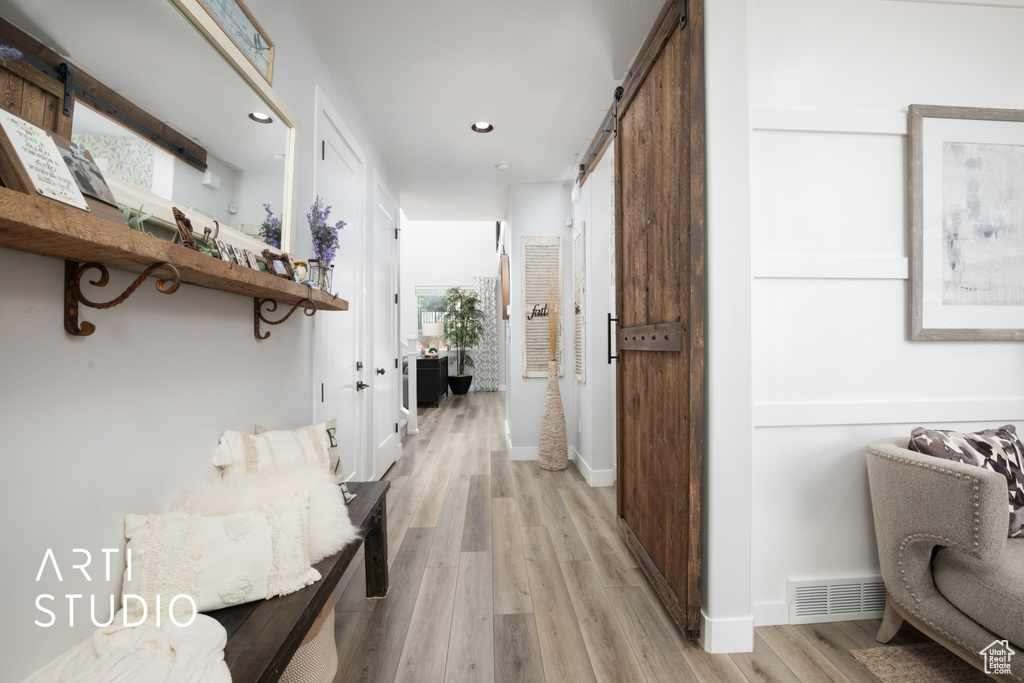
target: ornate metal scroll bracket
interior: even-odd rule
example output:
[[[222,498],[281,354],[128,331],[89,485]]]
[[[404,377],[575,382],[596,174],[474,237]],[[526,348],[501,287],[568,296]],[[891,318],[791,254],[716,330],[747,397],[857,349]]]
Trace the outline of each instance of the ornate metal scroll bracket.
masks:
[[[95,332],[95,325],[86,321],[79,322],[79,305],[100,309],[110,309],[122,303],[151,275],[160,268],[169,272],[170,277],[159,279],[156,283],[157,290],[167,295],[174,293],[180,287],[180,274],[174,266],[168,263],[157,263],[146,268],[120,296],[106,303],[96,303],[84,296],[81,289],[81,280],[87,271],[94,269],[100,273],[96,280],[91,280],[90,284],[97,287],[105,287],[109,282],[109,273],[106,267],[98,263],[89,263],[81,264],[71,261],[65,261],[65,299],[64,322],[66,332],[73,336],[88,336]]]
[[[267,318],[264,313],[264,306],[266,306],[266,313],[272,313],[277,310],[278,304],[276,300],[270,299],[262,299],[258,297],[254,299],[254,334],[257,340],[262,340],[267,339],[270,335],[270,330],[262,335],[260,325],[261,321],[270,325],[279,325],[285,321],[301,306],[305,315],[311,317],[316,313],[316,304],[312,299],[306,298],[301,300],[294,304],[287,314],[278,320],[274,321]]]

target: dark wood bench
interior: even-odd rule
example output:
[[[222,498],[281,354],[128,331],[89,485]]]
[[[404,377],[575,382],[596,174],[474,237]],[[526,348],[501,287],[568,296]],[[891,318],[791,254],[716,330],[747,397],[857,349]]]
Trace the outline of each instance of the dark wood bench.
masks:
[[[320,612],[332,597],[335,588],[357,552],[360,542],[355,541],[336,554],[314,565],[322,577],[314,584],[292,594],[234,606],[208,613],[225,627],[228,638],[225,650],[225,659],[235,683],[270,683],[278,680]],[[351,520],[365,546],[366,597],[384,597],[388,591],[386,496],[390,481],[348,483],[350,491],[358,495],[348,507]]]

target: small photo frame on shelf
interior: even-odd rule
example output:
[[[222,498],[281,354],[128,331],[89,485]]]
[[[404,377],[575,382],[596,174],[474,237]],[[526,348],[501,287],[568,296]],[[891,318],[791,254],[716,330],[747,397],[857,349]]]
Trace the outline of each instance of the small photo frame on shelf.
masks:
[[[81,145],[69,141],[66,147],[59,140],[55,140],[62,156],[83,194],[96,198],[114,207],[118,207],[118,203],[88,149]]]
[[[230,263],[234,261],[228,247],[222,240],[217,240],[216,245],[221,258],[221,259]]]
[[[232,255],[234,262],[238,265],[246,267],[250,267],[244,252],[242,248],[232,245],[228,245]]]
[[[285,279],[294,280],[294,275],[290,259],[287,254],[276,254],[265,248],[262,252],[263,256],[266,260],[268,267],[268,271],[272,274]]]

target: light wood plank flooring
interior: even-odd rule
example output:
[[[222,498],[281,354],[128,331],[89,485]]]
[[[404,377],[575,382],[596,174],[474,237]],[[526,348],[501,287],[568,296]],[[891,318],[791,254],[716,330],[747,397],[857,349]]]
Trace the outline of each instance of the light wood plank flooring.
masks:
[[[874,647],[878,621],[756,628],[753,653],[712,656],[682,637],[663,609],[616,531],[614,488],[590,488],[572,463],[564,472],[543,472],[535,462],[509,462],[504,436],[504,393],[472,393],[462,397],[447,396],[439,407],[419,410],[420,433],[405,439],[402,458],[389,470],[388,527],[391,589],[384,600],[365,600],[362,561],[354,561],[336,591],[336,637],[339,653],[338,683],[352,681],[491,682],[661,682],[692,681],[869,683],[876,680],[848,651]],[[907,626],[893,644],[921,641],[922,637]]]

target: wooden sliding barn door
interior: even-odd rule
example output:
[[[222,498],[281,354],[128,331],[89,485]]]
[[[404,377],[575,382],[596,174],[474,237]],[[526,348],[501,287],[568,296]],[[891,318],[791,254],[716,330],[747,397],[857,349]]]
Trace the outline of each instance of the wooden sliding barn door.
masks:
[[[705,297],[704,244],[704,133],[703,0],[677,0],[667,5],[627,79],[619,106],[616,145],[616,248],[618,328],[617,409],[618,521],[621,532],[674,620],[688,637],[697,638],[700,630],[701,526],[701,481],[704,423],[704,323]]]

